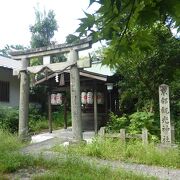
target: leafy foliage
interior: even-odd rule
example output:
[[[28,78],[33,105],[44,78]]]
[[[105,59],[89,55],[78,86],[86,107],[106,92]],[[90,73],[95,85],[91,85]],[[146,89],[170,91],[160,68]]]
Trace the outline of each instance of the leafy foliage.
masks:
[[[52,55],[51,58],[51,63],[56,63],[63,62],[67,61],[67,57],[63,54],[58,54],[56,55]]]
[[[55,31],[59,30],[58,29],[58,25],[57,22],[55,18],[55,14],[53,10],[49,10],[47,13],[44,9],[44,12],[42,12],[38,9],[35,9],[35,13],[36,17],[35,24],[30,26],[30,32],[32,33],[31,40],[31,47],[33,48],[37,48],[50,45],[56,43],[51,40],[53,38]],[[43,97],[47,97],[47,91],[46,87],[40,85],[36,86],[31,86],[30,89],[30,95],[32,101],[35,102],[41,103],[43,110],[45,110],[47,99]],[[65,57],[61,55],[55,55],[52,57],[52,61],[55,62],[59,62],[64,61]],[[38,57],[31,60],[31,65],[38,65],[42,64],[42,57]],[[45,76],[41,73],[42,74],[38,74],[38,79],[39,77],[41,78]],[[34,79],[33,75],[32,78],[33,79]]]
[[[136,49],[143,50],[149,48],[151,43],[151,37],[148,30],[153,24],[160,21],[167,25],[169,27],[175,27],[179,28],[180,22],[180,12],[179,14],[180,2],[177,0],[141,0],[128,0],[130,1],[122,0],[90,0],[90,6],[94,3],[99,3],[99,9],[93,14],[89,14],[85,12],[86,17],[81,19],[80,27],[76,31],[80,33],[80,36],[85,35],[85,36],[90,35],[94,38],[94,41],[96,41],[104,39],[110,41],[111,45],[116,43],[116,50],[122,52],[131,50]],[[134,35],[130,32],[137,30],[138,34]]]
[[[55,19],[55,14],[53,10],[49,10],[47,14],[45,10],[44,9],[44,13],[41,12],[37,9],[35,9],[36,20],[35,24],[30,26],[30,32],[32,33],[31,42],[31,47],[34,48],[46,46],[52,44],[51,39],[54,35],[55,31],[59,30],[58,29],[57,21]]]
[[[13,133],[16,132],[17,132],[18,128],[18,124],[19,114],[18,109],[9,107],[0,107],[0,129],[3,129]]]
[[[10,53],[10,51],[19,50],[24,50],[28,48],[21,45],[7,45],[2,49],[0,49],[0,55],[4,56],[5,57],[10,57],[9,51]]]
[[[152,131],[154,129],[153,124],[154,120],[154,116],[153,113],[145,112],[137,112],[133,113],[133,114],[129,116],[130,123],[128,129],[128,130],[131,134],[135,134],[140,133],[142,132],[142,128],[145,128],[149,130],[150,131]]]
[[[8,131],[12,133],[16,133],[18,131],[19,113],[18,109],[17,108],[7,107],[0,107],[0,128],[4,130]],[[35,127],[36,126],[35,122],[40,121],[42,122],[43,120],[47,122],[46,118],[44,117],[40,111],[40,109],[30,106],[29,109],[29,127],[31,132]]]
[[[153,112],[155,117],[156,125],[153,126],[159,126],[158,88],[160,84],[167,84],[170,86],[171,114],[177,130],[179,129],[178,119],[180,114],[178,109],[179,105],[178,101],[179,97],[179,81],[177,77],[180,67],[179,61],[180,55],[180,41],[174,37],[171,32],[171,28],[176,28],[179,32],[180,18],[180,11],[178,10],[180,7],[180,1],[176,0],[169,1],[167,0],[131,0],[127,1],[123,0],[90,0],[90,6],[94,3],[99,4],[99,9],[93,14],[85,13],[86,17],[81,19],[81,23],[77,31],[82,36],[91,35],[94,39],[95,42],[99,40],[106,40],[109,47],[104,50],[103,63],[108,65],[112,68],[116,69],[118,74],[122,77],[121,81],[117,83],[122,90],[120,106],[121,108],[121,112],[130,114],[133,112],[140,111]]]
[[[78,36],[71,34],[69,34],[66,38],[66,43],[70,44],[73,43],[78,43],[80,39]]]
[[[154,122],[155,122],[154,114],[149,112],[136,112],[130,115],[124,115],[121,117],[118,116],[113,113],[110,114],[110,121],[108,122],[106,128],[108,133],[109,132],[119,132],[121,128],[122,129],[126,129],[128,133],[133,134],[139,134],[142,132],[142,128],[144,128],[148,129],[149,132],[154,135],[157,135],[157,131],[153,131],[157,129],[156,125],[157,126]]]
[[[47,115],[43,114],[40,108],[36,108],[38,107],[36,106],[31,105],[29,109],[29,128],[30,132],[38,133],[42,131],[47,130],[49,127],[48,122]],[[64,107],[62,106],[58,107],[55,108],[57,109],[53,109],[52,116],[52,127],[53,129],[57,129],[64,126]],[[67,113],[67,125],[70,126],[71,124],[71,115],[68,111]]]
[[[17,133],[18,129],[19,113],[18,109],[10,107],[0,107],[0,129],[2,129],[12,133]],[[43,113],[40,107],[30,104],[29,109],[29,123],[28,121],[29,130],[31,133],[34,132],[36,133],[41,131],[49,129],[48,122],[46,115],[44,114]],[[52,120],[53,129],[56,129],[64,126],[64,117],[63,106],[52,113]],[[71,116],[69,112],[68,111],[67,118],[67,122],[68,126],[71,125]]]
[[[121,117],[118,117],[118,115],[115,115],[115,114],[111,112],[110,115],[110,121],[107,123],[106,128],[108,132],[118,132],[121,130],[119,129],[127,128],[127,127],[129,124],[130,123],[128,117],[125,116],[125,115]]]
[[[170,87],[170,94],[171,110],[172,120],[176,123],[179,118],[178,98],[179,100],[179,72],[180,66],[179,62],[180,54],[180,41],[172,36],[169,30],[161,23],[156,23],[149,31],[151,34],[153,41],[153,47],[148,53],[146,52],[139,51],[128,53],[128,57],[125,55],[117,53],[113,45],[108,47],[105,51],[105,56],[104,63],[116,68],[118,73],[123,78],[117,83],[121,89],[121,96],[120,105],[122,113],[131,113],[135,111],[141,111],[154,112],[157,120],[157,126],[159,121],[158,115],[159,113],[159,106],[158,108],[159,101],[158,92],[158,88],[160,84],[168,84]]]

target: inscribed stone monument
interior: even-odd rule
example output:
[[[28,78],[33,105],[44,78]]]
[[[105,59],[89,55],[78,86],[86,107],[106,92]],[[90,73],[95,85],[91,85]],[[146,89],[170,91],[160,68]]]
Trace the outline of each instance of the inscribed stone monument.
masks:
[[[169,86],[164,84],[163,84],[159,86],[159,101],[160,113],[160,117],[161,133],[161,143],[164,144],[171,144],[171,130],[170,113],[169,96]]]

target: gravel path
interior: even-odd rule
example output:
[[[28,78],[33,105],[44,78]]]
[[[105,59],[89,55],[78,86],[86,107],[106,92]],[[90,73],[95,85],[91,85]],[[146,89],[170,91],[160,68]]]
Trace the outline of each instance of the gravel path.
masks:
[[[129,171],[129,170],[134,172],[137,173],[141,173],[145,175],[158,177],[158,179],[179,180],[180,180],[180,170],[173,169],[169,168],[166,168],[154,166],[150,166],[141,164],[131,163],[127,163],[119,161],[113,161],[103,160],[99,160],[97,161],[101,163],[100,164],[112,166],[110,167],[115,168],[121,168]]]
[[[136,173],[140,173],[149,176],[154,176],[158,178],[159,179],[176,180],[180,180],[180,169],[176,169],[166,168],[155,166],[150,166],[141,164],[131,163],[127,163],[120,161],[116,161],[104,160],[95,158],[85,157],[78,157],[81,159],[89,163],[94,163],[101,166],[108,166],[114,169],[120,168],[124,169],[128,171],[132,171]],[[72,138],[69,134],[68,138],[67,136],[61,136],[61,138],[57,138],[57,137],[49,139],[40,143],[32,144],[22,149],[22,152],[26,154],[38,155],[40,154],[46,158],[52,159],[55,158],[55,159],[60,158],[66,158],[65,154],[61,154],[50,151],[50,148],[57,144],[61,144],[69,140],[69,138],[72,139]]]

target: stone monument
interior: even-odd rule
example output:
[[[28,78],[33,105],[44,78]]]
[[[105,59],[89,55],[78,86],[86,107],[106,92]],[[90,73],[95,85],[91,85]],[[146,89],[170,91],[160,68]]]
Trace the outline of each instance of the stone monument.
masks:
[[[161,134],[161,143],[165,145],[169,145],[173,142],[170,141],[172,141],[171,136],[171,128],[170,115],[170,111],[169,94],[169,86],[165,84],[163,84],[159,86],[159,100],[160,114],[160,118]]]

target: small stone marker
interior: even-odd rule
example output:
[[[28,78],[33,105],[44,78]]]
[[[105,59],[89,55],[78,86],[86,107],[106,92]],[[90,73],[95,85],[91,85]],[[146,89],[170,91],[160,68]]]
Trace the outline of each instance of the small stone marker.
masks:
[[[159,98],[160,114],[160,118],[161,134],[161,143],[164,144],[168,145],[171,144],[171,130],[170,113],[169,96],[169,86],[164,84],[163,84],[159,86]]]
[[[142,140],[143,144],[148,144],[148,130],[145,128],[143,128],[142,131]]]
[[[126,142],[126,134],[125,129],[120,129],[120,138],[122,142]]]

